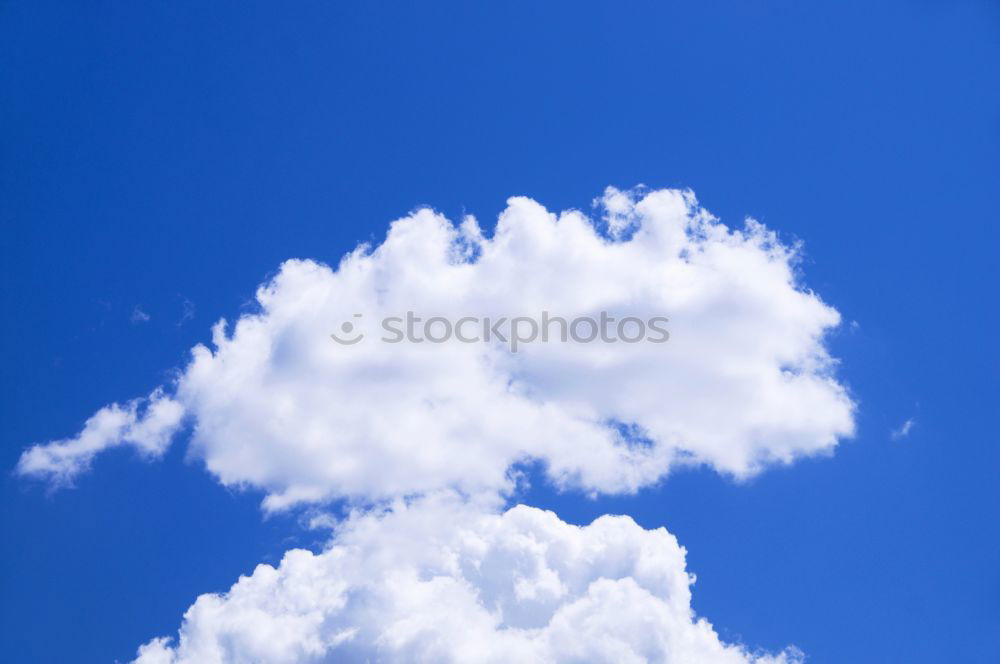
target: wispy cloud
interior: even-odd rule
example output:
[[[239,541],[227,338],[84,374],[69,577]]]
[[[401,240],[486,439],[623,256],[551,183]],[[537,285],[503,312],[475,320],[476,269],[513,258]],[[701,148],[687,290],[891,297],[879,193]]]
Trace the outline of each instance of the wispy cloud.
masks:
[[[16,469],[19,474],[46,480],[52,488],[72,485],[74,478],[89,467],[94,456],[108,448],[128,443],[146,457],[155,458],[164,453],[183,416],[183,408],[179,403],[166,396],[160,388],[146,398],[133,400],[125,404],[112,404],[103,408],[87,420],[82,430],[74,437],[31,447],[21,455]]]
[[[131,323],[143,323],[148,322],[151,318],[149,314],[142,310],[138,304],[133,309],[133,310],[130,316]]]
[[[899,440],[908,436],[916,423],[915,419],[911,418],[905,421],[898,428],[891,431],[889,436],[893,440]]]
[[[182,296],[182,314],[176,326],[181,326],[189,320],[190,320],[194,317],[196,308],[194,302],[187,298]]]

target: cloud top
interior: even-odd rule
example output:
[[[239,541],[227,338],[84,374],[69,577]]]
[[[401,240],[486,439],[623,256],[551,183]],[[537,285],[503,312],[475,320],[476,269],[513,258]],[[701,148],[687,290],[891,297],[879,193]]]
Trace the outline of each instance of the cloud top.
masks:
[[[605,516],[582,528],[562,522],[555,514],[522,505],[498,515],[447,495],[436,495],[408,504],[400,502],[381,514],[356,515],[343,525],[327,550],[316,554],[301,549],[287,552],[278,568],[263,564],[223,594],[203,594],[187,611],[177,639],[157,638],[139,648],[138,664],[204,664],[251,661],[266,664],[321,662],[660,662],[666,664],[792,664],[802,661],[794,647],[778,654],[755,654],[736,644],[723,643],[708,621],[693,614],[684,551],[665,529],[644,530],[628,517]]]

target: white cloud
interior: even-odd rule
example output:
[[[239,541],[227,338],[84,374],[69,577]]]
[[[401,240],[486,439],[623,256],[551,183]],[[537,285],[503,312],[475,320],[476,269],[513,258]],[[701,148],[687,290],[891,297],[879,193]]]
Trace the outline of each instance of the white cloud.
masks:
[[[182,304],[182,313],[181,318],[177,321],[177,326],[181,326],[194,317],[196,309],[195,303],[186,297],[181,296]]]
[[[895,429],[890,432],[890,438],[893,440],[899,440],[908,436],[917,422],[911,418],[905,421],[899,428]]]
[[[435,495],[379,514],[354,515],[340,530],[328,549],[317,555],[305,550],[289,550],[278,568],[262,565],[222,595],[203,594],[187,612],[177,640],[157,638],[139,649],[139,664],[209,664],[225,662],[290,663],[323,662],[655,662],[682,664],[790,664],[801,660],[795,648],[776,655],[753,655],[739,645],[724,644],[707,621],[693,615],[685,552],[665,529],[644,530],[627,517],[604,516],[585,528],[565,524],[552,513],[520,505],[503,514],[447,496]]]
[[[453,486],[469,493],[508,491],[512,464],[540,459],[553,483],[590,492],[628,492],[657,481],[678,464],[703,464],[740,478],[770,465],[829,451],[853,430],[853,403],[831,373],[834,364],[823,346],[823,334],[839,322],[839,314],[797,283],[794,252],[756,221],[732,231],[698,207],[691,193],[665,190],[639,196],[609,188],[603,199],[610,219],[608,236],[576,210],[554,215],[529,198],[511,198],[492,237],[485,237],[472,217],[457,225],[426,209],[393,223],[384,244],[351,252],[336,269],[312,261],[290,260],[258,292],[259,312],[214,328],[212,349],[199,345],[173,391],[194,423],[191,450],[224,484],[263,488],[268,509],[341,497],[369,502]],[[528,344],[513,354],[502,344],[380,344],[377,320],[411,311],[422,316],[539,316],[543,310],[568,318],[604,310],[615,316],[669,316],[670,341],[663,344]],[[328,337],[352,320],[368,333],[363,343],[343,347]],[[100,448],[125,430],[111,428]],[[73,464],[64,476],[83,469]]]
[[[142,323],[147,322],[151,319],[150,315],[144,312],[137,304],[133,309],[133,310],[130,316],[131,323]]]
[[[140,662],[461,661],[779,663],[799,660],[795,652],[760,657],[721,642],[709,623],[693,616],[683,550],[667,531],[645,531],[626,517],[605,517],[582,529],[563,523],[554,515],[524,506],[499,514],[520,462],[538,461],[552,483],[593,493],[628,492],[656,482],[678,465],[704,464],[737,479],[805,455],[826,454],[853,431],[853,402],[835,376],[823,339],[840,315],[798,282],[795,251],[754,220],[732,231],[699,207],[691,193],[667,190],[639,194],[608,189],[601,200],[607,215],[597,224],[574,210],[556,216],[528,198],[511,198],[491,236],[469,216],[457,225],[426,209],[394,222],[381,246],[357,248],[334,268],[313,261],[289,260],[258,292],[259,311],[213,327],[213,348],[199,345],[169,392],[99,410],[77,437],[32,447],[21,456],[18,472],[66,485],[104,448],[128,443],[151,457],[162,453],[184,417],[193,424],[190,451],[225,485],[259,488],[270,511],[346,497],[358,510],[321,554],[292,550],[277,569],[263,565],[224,595],[202,595],[187,613],[176,642],[157,638],[140,649]],[[503,343],[381,343],[378,321],[411,311],[422,317],[594,316],[668,317],[668,343],[530,343],[513,352]],[[329,337],[334,332],[366,335],[356,345],[340,345]],[[330,521],[314,513],[310,523],[319,528]]]
[[[70,485],[74,477],[87,469],[96,454],[110,447],[125,444],[135,447],[143,456],[154,458],[163,454],[183,416],[183,407],[158,389],[144,399],[136,399],[123,405],[113,404],[103,408],[86,421],[84,428],[76,437],[33,446],[22,454],[17,467],[18,473],[47,480],[54,486]]]
[[[635,208],[635,202],[633,193],[619,190],[613,187],[608,187],[601,198],[595,199],[594,205],[604,210],[604,220],[607,225],[608,232],[611,237],[617,239],[625,235],[628,231],[633,230],[639,221]]]

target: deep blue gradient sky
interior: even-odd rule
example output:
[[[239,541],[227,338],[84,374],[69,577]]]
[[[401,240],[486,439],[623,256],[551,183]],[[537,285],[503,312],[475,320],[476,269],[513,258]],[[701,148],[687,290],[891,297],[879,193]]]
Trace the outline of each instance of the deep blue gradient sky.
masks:
[[[335,261],[359,241],[382,239],[387,222],[425,203],[453,217],[469,211],[490,227],[508,195],[527,194],[551,208],[586,207],[608,184],[691,187],[706,207],[731,225],[750,214],[805,245],[804,282],[860,327],[845,326],[830,342],[859,405],[859,435],[829,458],[808,460],[740,485],[706,471],[681,472],[637,496],[594,501],[536,486],[521,499],[582,523],[604,512],[628,512],[646,527],[665,525],[688,548],[696,608],[727,638],[774,649],[794,642],[816,662],[996,662],[1000,660],[1000,453],[998,438],[997,194],[1000,183],[1000,5],[991,1],[830,2],[420,3],[57,3],[8,0],[0,5],[0,255],[3,267],[0,570],[0,659],[9,662],[107,662],[130,659],[139,643],[176,630],[183,612],[200,592],[222,590],[261,561],[275,562],[291,546],[316,546],[320,535],[301,530],[294,515],[263,519],[257,493],[225,490],[185,456],[183,437],[162,463],[147,464],[124,450],[105,454],[75,488],[53,494],[10,474],[25,445],[74,434],[99,406],[145,394],[179,366],[219,316],[237,316],[262,280],[288,257]],[[911,417],[917,422],[908,438],[893,441],[888,433]],[[148,323],[129,322],[135,306],[150,314]],[[185,298],[194,304],[194,317],[182,322]]]

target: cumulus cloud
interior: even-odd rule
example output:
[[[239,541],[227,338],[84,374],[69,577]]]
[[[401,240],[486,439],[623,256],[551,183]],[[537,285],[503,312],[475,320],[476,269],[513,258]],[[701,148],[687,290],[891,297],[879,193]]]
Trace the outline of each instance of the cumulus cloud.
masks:
[[[290,663],[321,662],[661,662],[667,664],[790,664],[801,660],[795,648],[771,655],[750,652],[740,645],[723,643],[708,621],[693,614],[684,550],[665,529],[644,530],[628,517],[604,516],[584,528],[566,524],[552,513],[521,505],[502,513],[449,496],[434,495],[409,504],[399,502],[381,514],[359,514],[345,522],[326,551],[316,554],[301,549],[287,552],[278,568],[263,564],[224,594],[203,594],[186,613],[177,639],[156,638],[139,649],[139,664],[208,664],[226,662]]]
[[[133,400],[123,405],[113,404],[103,408],[87,420],[81,432],[72,438],[34,446],[25,451],[19,459],[17,473],[40,478],[57,487],[71,484],[74,477],[87,469],[96,454],[111,447],[125,444],[133,447],[145,457],[154,458],[161,456],[181,422],[184,410],[181,404],[165,395],[160,388],[146,398]]]
[[[520,505],[503,513],[522,463],[537,463],[552,484],[593,494],[634,491],[658,481],[678,465],[702,464],[738,479],[802,456],[827,453],[853,431],[854,403],[837,379],[823,340],[840,316],[798,280],[796,250],[753,219],[732,230],[700,207],[691,192],[609,190],[598,200],[605,214],[597,222],[574,210],[555,215],[528,198],[512,198],[489,234],[471,216],[454,223],[426,208],[392,223],[384,243],[356,248],[334,267],[310,260],[289,260],[257,293],[258,310],[213,327],[211,347],[199,344],[175,383],[142,399],[98,410],[75,438],[30,447],[20,458],[18,472],[67,485],[104,448],[129,444],[148,456],[160,455],[184,419],[192,424],[189,452],[225,485],[259,488],[269,511],[345,498],[354,510],[322,553],[289,550],[278,568],[262,565],[222,595],[202,595],[188,611],[176,639],[156,638],[139,649],[142,664],[358,661],[672,662],[786,664],[800,660],[797,650],[762,655],[722,641],[707,621],[694,615],[683,550],[665,529],[643,530],[627,517],[603,517],[587,527],[573,527],[547,512]],[[462,344],[457,337],[458,320],[542,320],[546,318],[668,322],[657,343],[537,339],[517,346],[502,337]],[[448,342],[434,343],[426,326],[419,342],[385,343],[380,321],[409,316],[456,326]]]
[[[742,229],[730,229],[699,206],[690,192],[667,190],[637,193],[609,189],[602,198],[606,220],[595,222],[576,210],[555,215],[528,198],[510,198],[491,236],[470,216],[456,224],[425,208],[393,223],[382,245],[359,247],[334,267],[308,260],[290,260],[256,293],[260,311],[214,326],[212,347],[198,345],[172,392],[194,423],[190,450],[225,484],[264,489],[267,509],[338,498],[375,502],[451,486],[470,494],[510,490],[512,469],[518,462],[539,461],[553,484],[595,493],[629,492],[657,481],[679,464],[705,464],[733,477],[746,477],[769,465],[829,451],[853,430],[853,403],[832,372],[834,365],[823,344],[824,334],[839,323],[839,314],[798,282],[795,250],[752,219]],[[379,320],[410,311],[421,317],[538,317],[544,312],[570,319],[607,312],[614,317],[668,317],[668,343],[531,343],[514,352],[503,343],[380,343]],[[354,346],[335,343],[329,335],[347,328],[366,336]],[[102,435],[107,442],[126,431],[119,426]]]

